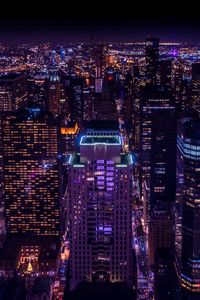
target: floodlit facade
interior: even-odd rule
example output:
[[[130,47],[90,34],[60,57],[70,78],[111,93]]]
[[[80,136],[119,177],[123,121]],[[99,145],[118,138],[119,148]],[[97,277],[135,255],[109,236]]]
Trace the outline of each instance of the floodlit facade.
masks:
[[[70,157],[69,162],[69,182],[66,192],[68,227],[71,244],[71,289],[75,288],[79,282],[86,280],[92,282],[125,282],[130,285],[132,281],[132,250],[131,241],[132,237],[131,214],[132,191],[133,181],[133,163],[132,156],[121,153],[121,139],[119,135],[103,135],[99,133],[99,135],[86,135],[81,137],[80,144],[80,152]]]

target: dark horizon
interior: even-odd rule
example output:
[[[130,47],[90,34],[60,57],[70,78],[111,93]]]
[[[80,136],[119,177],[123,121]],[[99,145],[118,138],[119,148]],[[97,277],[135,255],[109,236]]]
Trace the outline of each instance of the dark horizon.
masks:
[[[123,7],[121,13],[119,8],[116,13],[113,9],[107,9],[104,13],[102,5],[96,10],[90,13],[89,7],[87,12],[74,9],[68,9],[68,11],[61,7],[59,11],[53,10],[49,12],[34,8],[28,14],[20,12],[19,8],[17,8],[17,13],[4,14],[0,21],[0,41],[4,42],[40,42],[44,41],[57,42],[77,42],[82,41],[89,42],[93,36],[94,41],[144,41],[147,35],[156,36],[162,41],[173,41],[200,42],[199,32],[200,30],[200,21],[197,15],[191,15],[190,12],[169,13],[168,9],[164,9],[160,13],[156,10],[148,13],[148,6],[144,13],[139,7],[133,12],[127,3],[125,12]]]

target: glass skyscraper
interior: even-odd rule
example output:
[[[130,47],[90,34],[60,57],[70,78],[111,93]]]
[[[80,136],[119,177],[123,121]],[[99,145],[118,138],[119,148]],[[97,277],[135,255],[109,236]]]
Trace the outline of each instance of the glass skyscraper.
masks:
[[[180,283],[183,288],[183,291],[187,290],[188,291],[186,299],[199,299],[200,295],[200,217],[200,121],[190,118],[185,118],[180,120],[178,125],[177,146],[177,188],[176,211],[176,265],[178,276]]]

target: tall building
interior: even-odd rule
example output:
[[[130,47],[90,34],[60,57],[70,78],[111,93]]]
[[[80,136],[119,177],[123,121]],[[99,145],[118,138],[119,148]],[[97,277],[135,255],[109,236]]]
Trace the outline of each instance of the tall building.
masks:
[[[178,278],[182,288],[183,298],[187,300],[199,299],[200,295],[200,269],[199,265],[200,259],[200,204],[199,206],[200,191],[200,121],[193,118],[184,118],[179,121],[177,139],[177,188],[176,211],[175,245],[176,251],[176,265]]]
[[[168,234],[172,231],[173,224],[171,214],[171,207],[175,200],[175,187],[176,139],[176,130],[175,107],[173,98],[170,90],[159,86],[147,86],[143,88],[141,96],[141,126],[140,124],[141,135],[140,139],[141,143],[141,154],[140,158],[141,164],[141,178],[143,191],[144,207],[144,224],[149,236],[149,252],[150,264],[154,265],[155,254],[159,248],[167,248],[166,244],[170,248],[173,244],[172,235]]]
[[[101,44],[97,46],[94,52],[95,64],[95,93],[97,93],[97,94],[102,92],[102,85],[103,71],[104,59],[103,48],[103,44]]]
[[[53,73],[50,77],[48,84],[48,88],[47,105],[48,111],[54,115],[55,116],[57,116],[61,114],[61,90],[60,79],[58,75],[54,74]]]
[[[173,61],[172,68],[172,85],[174,93],[175,101],[176,105],[176,109],[179,116],[182,116],[183,112],[188,109],[188,108],[191,104],[191,80],[190,75],[189,77],[187,73],[189,67],[185,65],[185,62],[180,59],[178,60]]]
[[[71,289],[74,289],[80,282],[85,280],[91,282],[124,282],[130,286],[133,280],[132,259],[132,236],[131,215],[133,174],[133,163],[131,155],[121,153],[121,139],[119,135],[109,135],[103,131],[97,135],[92,134],[82,136],[80,143],[80,153],[71,156],[69,163],[69,181],[66,193],[68,224],[71,246]]]
[[[200,115],[200,63],[193,63],[192,66],[192,106]]]
[[[46,107],[45,97],[46,95],[46,80],[48,76],[48,74],[42,75],[44,74],[39,74],[34,77],[29,77],[27,78],[28,90],[28,97],[32,103],[41,107],[44,108]]]
[[[56,62],[56,49],[55,51],[54,49],[50,51],[50,55],[49,60],[50,58],[50,64],[54,66]]]
[[[124,88],[125,92],[124,90],[125,97],[124,95],[124,112],[126,124],[130,126],[127,126],[128,127],[132,127],[131,124],[133,120],[133,85],[133,78],[131,74],[129,73],[127,73],[125,77]]]
[[[39,107],[30,107],[4,118],[2,122],[3,144],[3,160],[5,200],[7,228],[8,234],[54,235],[59,235],[59,177],[58,154],[58,128],[53,117],[43,113]]]
[[[9,75],[0,76],[0,112],[12,112],[19,109],[21,107],[25,105],[27,101],[27,88],[26,77],[25,75],[15,74],[7,74]]]
[[[94,105],[94,88],[93,86],[89,86],[84,88],[83,89],[83,104],[84,102],[83,109],[83,117],[84,121],[89,121],[94,119],[95,118]]]
[[[170,155],[166,154],[166,150],[160,151],[159,147],[169,146],[165,144],[167,138],[170,140],[170,134],[173,130],[172,125],[165,122],[164,121],[164,117],[166,121],[170,116],[174,116],[175,109],[175,105],[173,100],[172,95],[169,89],[159,86],[146,86],[141,89],[140,121],[141,122],[140,131],[141,160],[142,177],[148,182],[149,187],[150,185],[151,165],[153,156],[159,155],[165,157]],[[156,165],[156,156],[153,161]],[[152,146],[154,147],[152,152]],[[154,149],[157,147],[159,149]]]
[[[117,88],[116,81],[116,75],[112,69],[108,69],[105,73],[104,79],[103,77],[102,93],[100,94],[96,94],[95,101],[95,110],[96,116],[95,116],[97,120],[117,120],[117,116],[115,100],[117,99],[116,86]]]
[[[71,108],[71,120],[74,121],[80,121],[80,123],[83,119],[84,104],[83,101],[83,94],[84,80],[82,77],[72,76],[69,79],[69,96]]]
[[[157,83],[158,85],[171,87],[171,83],[172,69],[172,63],[171,59],[165,58],[158,60],[157,72],[156,77]]]
[[[65,61],[65,57],[66,53],[65,49],[61,46],[60,49],[60,61],[63,62]]]
[[[146,40],[146,47],[145,51],[146,59],[146,76],[147,78],[151,83],[156,84],[156,76],[158,67],[159,53],[159,39],[155,38],[148,37]]]

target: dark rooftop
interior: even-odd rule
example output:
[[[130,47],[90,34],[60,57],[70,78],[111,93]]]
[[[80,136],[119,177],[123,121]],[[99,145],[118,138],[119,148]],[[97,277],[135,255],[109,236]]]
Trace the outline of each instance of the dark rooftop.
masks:
[[[104,121],[98,120],[94,120],[96,121],[91,121],[85,122],[85,126],[86,130],[90,129],[97,130],[114,130],[118,131],[119,130],[119,126],[117,121],[108,120]]]
[[[80,283],[76,290],[69,295],[65,295],[67,296],[63,298],[65,299],[74,300],[86,300],[84,299],[93,300],[102,300],[100,299],[108,300],[113,299],[118,300],[120,299],[133,300],[137,299],[134,291],[129,289],[125,284],[116,283],[114,284],[109,283],[107,284],[93,284],[85,282],[81,283]]]

